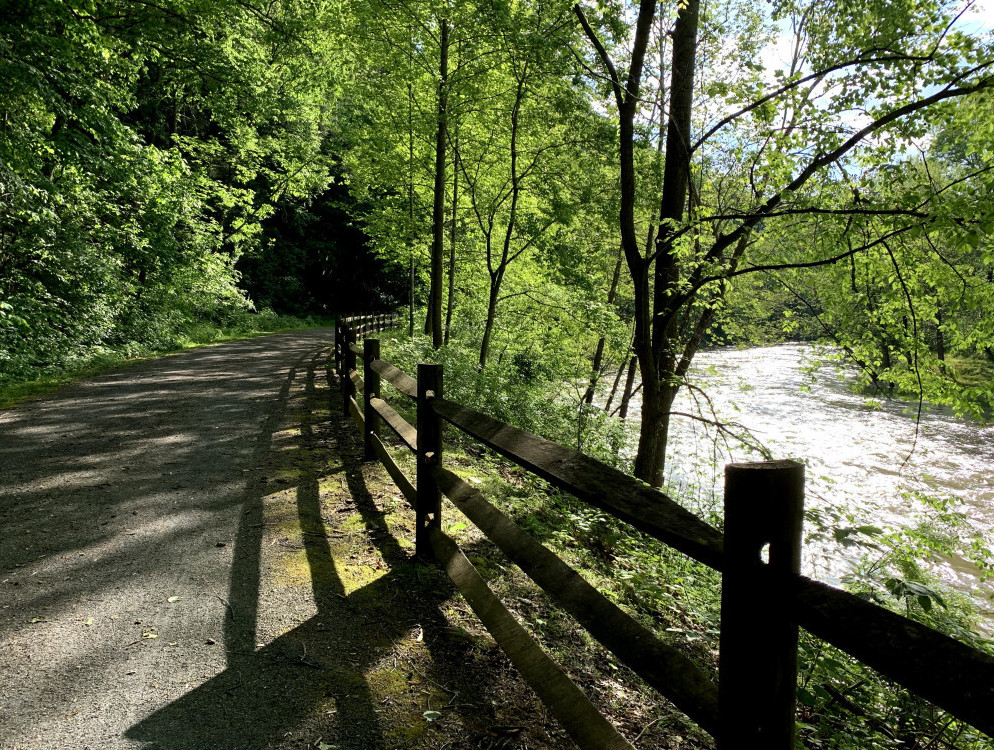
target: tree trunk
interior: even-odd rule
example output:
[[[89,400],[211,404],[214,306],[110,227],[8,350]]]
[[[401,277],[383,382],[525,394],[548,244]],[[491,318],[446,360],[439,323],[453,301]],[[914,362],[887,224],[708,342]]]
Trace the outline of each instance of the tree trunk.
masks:
[[[441,28],[439,81],[438,88],[438,119],[436,135],[432,244],[431,249],[429,302],[425,326],[425,334],[431,333],[433,346],[437,350],[443,343],[442,301],[444,278],[444,210],[446,193],[445,176],[446,150],[448,56],[449,38],[449,25],[447,19],[442,19],[440,23]]]
[[[601,336],[598,341],[592,364],[590,383],[584,396],[583,401],[588,404],[592,404],[597,384],[601,375],[604,350],[606,342],[605,337]],[[608,305],[613,304],[618,286],[623,258],[623,253],[620,245],[607,298]]]
[[[637,358],[632,356],[628,363],[627,374],[624,389],[619,409],[619,415],[622,421],[626,420],[631,399],[633,394],[634,384],[637,368]]]
[[[669,427],[670,409],[678,387],[677,368],[680,361],[677,352],[680,342],[674,311],[670,309],[679,279],[678,262],[673,244],[675,231],[684,217],[688,194],[690,162],[690,137],[700,0],[689,0],[680,10],[674,28],[666,154],[660,210],[661,223],[656,242],[656,259],[651,330],[636,330],[636,336],[645,337],[636,343],[635,350],[639,354],[643,383],[643,407],[639,443],[634,470],[635,476],[655,487],[662,484]]]
[[[413,93],[413,83],[408,82],[408,165],[409,261],[409,325],[408,336],[413,339],[415,322],[415,284],[416,280],[414,214],[414,148],[413,115],[414,98]],[[410,82],[413,77],[413,54],[414,50],[413,27],[409,31],[410,38],[408,60],[409,65],[408,76]]]
[[[592,404],[597,384],[601,375],[601,370],[605,345],[606,341],[605,337],[601,336],[598,341],[592,361],[590,378],[588,386],[582,400],[583,403]]]
[[[649,390],[643,375],[642,400],[642,414],[638,448],[633,472],[635,476],[648,482],[654,487],[661,487],[663,480],[665,467],[666,449],[668,440],[672,405],[678,390],[677,386],[667,385]],[[647,429],[647,425],[652,425],[655,429]]]
[[[491,279],[484,333],[482,339],[478,364],[479,369],[484,369],[488,358],[490,343],[495,321],[498,298],[502,275],[494,276],[492,274]]]
[[[457,228],[459,176],[458,168],[454,166],[453,173],[453,184],[451,218],[449,244],[448,283],[444,332],[444,343],[449,344],[454,301],[454,281],[456,270],[456,246]],[[453,145],[453,154],[454,162],[458,161],[459,147],[459,140],[457,135]]]
[[[663,335],[669,326],[660,322],[671,287],[666,283],[675,269],[675,259],[667,252],[662,271],[657,259],[656,278],[662,280],[662,289],[657,281],[655,295],[649,289],[649,260],[643,257],[637,236],[635,219],[636,189],[634,154],[635,117],[640,99],[639,90],[657,3],[651,0],[641,0],[632,41],[632,51],[626,79],[623,84],[616,68],[578,5],[573,9],[609,74],[618,109],[620,193],[619,221],[622,246],[633,283],[634,329],[633,349],[637,357],[643,381],[643,408],[639,443],[634,472],[636,476],[656,486],[661,484],[671,398],[665,399],[661,386],[670,382],[676,359]],[[696,42],[700,0],[689,0],[678,14],[673,37],[673,56],[666,158],[661,206],[667,211],[666,218],[681,219],[688,181],[690,115],[693,98],[693,73],[696,60]],[[665,250],[667,242],[673,242],[671,226],[666,237],[657,237],[657,246]]]
[[[946,356],[944,336],[942,327],[944,322],[943,312],[941,306],[937,306],[936,315],[936,356],[941,363],[945,363]]]
[[[621,378],[625,371],[625,361],[628,357],[628,354],[631,350],[631,346],[626,352],[625,356],[619,364],[619,368],[617,372],[610,392],[605,405],[604,410],[609,413],[610,413],[612,403],[616,395]]]

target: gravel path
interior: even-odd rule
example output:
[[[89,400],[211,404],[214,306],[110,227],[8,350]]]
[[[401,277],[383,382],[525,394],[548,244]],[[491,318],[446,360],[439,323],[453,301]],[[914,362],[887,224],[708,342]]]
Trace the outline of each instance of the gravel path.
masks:
[[[376,462],[362,462],[358,430],[342,416],[338,386],[327,370],[331,330],[271,335],[165,357],[80,383],[53,396],[0,413],[0,750],[509,750],[559,750],[572,745],[490,639],[464,630],[479,625],[438,567],[413,558],[414,514]],[[533,608],[537,594],[529,590],[521,601]],[[474,542],[467,554],[491,554]]]
[[[321,371],[333,332],[326,330],[269,336],[177,354],[83,382],[56,395],[0,414],[0,748],[14,748],[269,747],[292,721],[295,684],[285,678],[259,683],[259,664],[283,655],[260,630],[263,521],[262,499],[271,491],[274,455],[278,456],[281,423],[301,372]],[[275,613],[274,618],[307,620],[314,615],[314,600]]]

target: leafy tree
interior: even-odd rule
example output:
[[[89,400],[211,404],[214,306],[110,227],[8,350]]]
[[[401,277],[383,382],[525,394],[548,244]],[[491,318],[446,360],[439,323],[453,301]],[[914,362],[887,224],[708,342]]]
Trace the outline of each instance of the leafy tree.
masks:
[[[565,5],[558,14],[547,7],[489,3],[484,20],[489,26],[494,49],[486,76],[477,80],[474,95],[466,104],[486,97],[489,106],[466,117],[462,129],[457,167],[464,181],[464,193],[479,236],[487,279],[486,307],[479,356],[480,369],[486,366],[505,281],[511,266],[523,263],[530,253],[549,251],[557,231],[572,221],[578,202],[573,190],[581,190],[585,175],[575,168],[576,162],[589,163],[580,152],[589,142],[591,129],[576,126],[591,118],[585,102],[568,86],[564,76],[572,67],[565,53],[571,32]]]
[[[714,323],[734,276],[801,265],[827,265],[878,247],[889,233],[911,233],[924,219],[900,205],[866,209],[858,179],[854,190],[841,190],[854,166],[885,162],[924,132],[924,112],[991,87],[992,54],[988,46],[956,30],[949,5],[872,2],[834,6],[831,13],[788,2],[774,5],[773,21],[791,27],[797,37],[792,61],[766,77],[757,43],[759,19],[745,8],[708,9],[691,0],[675,8],[667,70],[647,70],[658,3],[639,1],[632,29],[621,22],[622,3],[596,14],[578,4],[574,9],[595,53],[589,70],[609,84],[618,116],[622,244],[635,291],[635,350],[643,380],[643,411],[635,474],[656,485],[662,482],[671,407],[697,350]],[[637,138],[637,123],[645,121],[641,93],[646,76],[668,77],[666,132],[656,238],[648,253],[639,241],[638,191],[647,178],[636,173],[636,153],[648,145]],[[893,211],[901,227],[889,230],[863,221],[873,235],[860,243],[811,259],[798,244],[759,242],[764,233],[785,237],[799,225],[812,226],[826,216],[862,219],[879,210]],[[740,57],[719,54],[737,47]],[[613,57],[626,54],[624,69]],[[775,255],[756,254],[772,247]]]
[[[332,13],[309,3],[279,2],[260,7],[234,0],[219,2],[17,2],[6,2],[0,23],[0,67],[5,77],[0,128],[0,165],[5,199],[0,206],[0,339],[4,370],[9,374],[48,367],[100,348],[165,343],[187,322],[249,304],[236,285],[235,261],[258,242],[261,225],[278,199],[307,196],[327,185],[329,160],[322,153],[324,99],[336,87]]]
[[[986,169],[963,169],[925,156],[885,167],[875,185],[878,192],[860,198],[869,205],[907,205],[908,210],[898,221],[891,215],[868,216],[843,228],[832,225],[823,230],[824,237],[812,237],[812,244],[830,243],[833,247],[874,242],[873,246],[815,275],[792,277],[793,290],[818,316],[819,323],[835,343],[861,364],[866,380],[880,388],[918,394],[921,399],[952,405],[957,411],[982,417],[994,402],[989,383],[972,377],[970,360],[983,356],[990,346],[992,330],[987,312],[994,303],[994,293],[986,247],[986,228],[992,224],[992,207],[987,197],[991,184]],[[923,221],[907,230],[907,213],[920,212]]]

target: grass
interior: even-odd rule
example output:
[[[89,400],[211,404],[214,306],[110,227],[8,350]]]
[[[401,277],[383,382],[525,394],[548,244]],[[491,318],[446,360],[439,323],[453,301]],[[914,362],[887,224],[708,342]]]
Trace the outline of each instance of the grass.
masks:
[[[131,345],[126,350],[102,349],[68,362],[48,364],[22,377],[4,378],[0,373],[0,409],[10,408],[25,401],[45,396],[55,392],[72,382],[101,375],[112,371],[185,350],[256,337],[269,334],[329,327],[334,325],[334,319],[329,317],[298,318],[267,313],[259,314],[245,314],[237,317],[229,325],[218,325],[202,322],[191,325],[176,334],[168,346],[153,346]]]
[[[704,669],[715,673],[718,643],[720,576],[621,523],[553,489],[540,480],[448,430],[444,460],[448,468],[471,483],[521,527],[545,544],[624,610],[689,655]],[[966,726],[903,689],[886,682],[864,664],[808,636],[800,654],[802,685],[799,732],[806,746],[843,749],[897,747],[903,742],[929,748],[942,746],[974,750],[994,747]],[[677,711],[665,709],[660,698],[592,642],[570,617],[558,608],[446,501],[441,521],[511,611],[571,674],[579,674],[603,711],[621,727],[653,727],[642,739],[650,746],[668,747],[671,735],[681,736],[680,747],[709,748],[710,742]],[[969,641],[970,613],[967,608],[946,614],[935,609],[936,621],[926,623]],[[715,522],[713,498],[697,496],[688,486],[668,489],[691,510]],[[991,383],[992,370],[985,362],[958,362],[954,366],[976,386]],[[853,714],[839,708],[834,694],[858,696],[857,704],[867,707],[873,722],[853,721]],[[924,551],[919,537],[911,541],[916,557]]]

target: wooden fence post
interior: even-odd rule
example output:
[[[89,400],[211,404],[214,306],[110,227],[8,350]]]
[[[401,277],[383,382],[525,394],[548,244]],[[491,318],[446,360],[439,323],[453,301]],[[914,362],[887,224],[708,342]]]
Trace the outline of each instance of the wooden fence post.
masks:
[[[442,454],[441,421],[429,402],[434,398],[442,396],[443,374],[442,365],[418,363],[417,426],[417,463],[416,478],[417,486],[415,555],[428,560],[432,555],[428,531],[429,525],[441,526],[441,493],[431,472],[432,466],[441,466]]]
[[[793,461],[726,464],[725,481],[724,565],[722,582],[719,669],[719,750],[759,746],[765,750],[794,750],[798,626],[791,614],[788,590],[789,577],[799,573],[803,516],[804,465]],[[769,545],[768,566],[762,563],[763,547]]]
[[[352,324],[347,324],[343,330],[342,356],[343,362],[343,411],[345,418],[350,416],[349,402],[351,398],[355,396],[356,392],[355,386],[351,378],[351,371],[355,369],[356,365],[356,354],[351,350],[350,345],[355,343],[355,334]]]
[[[376,458],[372,440],[373,435],[380,436],[380,417],[371,404],[372,399],[380,397],[380,377],[372,368],[371,363],[380,357],[380,340],[369,338],[364,341],[363,357],[364,365],[363,379],[364,383],[364,460],[371,460]]]
[[[342,326],[340,316],[335,316],[334,341],[334,355],[335,371],[340,377],[342,373],[341,348],[342,340]]]

